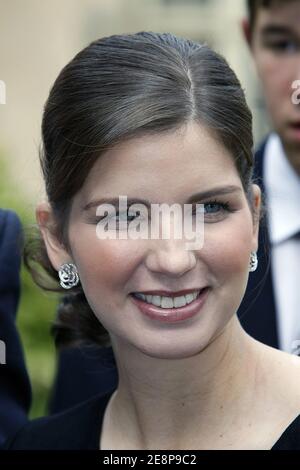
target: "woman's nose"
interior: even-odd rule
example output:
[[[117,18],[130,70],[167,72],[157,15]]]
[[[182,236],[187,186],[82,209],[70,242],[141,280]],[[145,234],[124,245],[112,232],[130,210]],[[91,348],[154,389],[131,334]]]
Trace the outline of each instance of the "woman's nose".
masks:
[[[194,251],[186,248],[186,240],[170,238],[171,239],[161,239],[153,241],[152,246],[146,257],[146,265],[149,270],[158,273],[165,274],[171,277],[179,277],[190,270],[193,269],[196,263],[196,256]]]

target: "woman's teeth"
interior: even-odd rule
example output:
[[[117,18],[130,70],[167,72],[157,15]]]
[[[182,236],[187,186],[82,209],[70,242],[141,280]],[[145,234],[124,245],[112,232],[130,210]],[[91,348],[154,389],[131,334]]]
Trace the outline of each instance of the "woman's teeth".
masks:
[[[146,302],[162,308],[175,308],[182,307],[194,301],[197,297],[201,290],[197,290],[196,292],[190,293],[186,295],[175,297],[170,297],[155,295],[147,295],[140,293],[133,293],[134,296]]]

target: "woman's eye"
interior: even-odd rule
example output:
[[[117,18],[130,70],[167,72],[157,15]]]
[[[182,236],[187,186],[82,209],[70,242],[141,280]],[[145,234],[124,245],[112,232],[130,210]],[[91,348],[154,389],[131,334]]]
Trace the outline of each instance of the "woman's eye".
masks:
[[[213,214],[212,215],[230,211],[229,204],[230,203],[226,202],[210,201],[212,202],[203,203],[203,205],[204,215],[211,214]]]
[[[223,209],[224,211],[224,205],[223,205],[216,203],[210,203],[203,205],[206,207],[207,213],[214,213],[218,212]]]
[[[214,219],[217,217],[221,217],[225,214],[229,212],[235,212],[230,206],[229,202],[211,201],[207,201],[209,202],[194,205],[192,209],[191,215],[195,216],[197,212],[199,213],[203,213],[206,219]],[[136,219],[141,217],[143,215],[139,212],[133,213],[128,212],[124,212],[113,214],[109,214],[100,218],[95,219],[92,223],[99,223],[99,222],[108,224],[110,223],[115,224],[119,228],[128,228],[130,223]],[[145,217],[148,219],[148,216]]]
[[[131,214],[127,212],[124,212],[120,213],[118,212],[114,214],[108,214],[94,218],[94,216],[90,221],[94,224],[102,223],[100,224],[110,223],[115,224],[113,223],[120,224],[128,224],[140,215],[139,213]]]
[[[140,214],[136,214],[132,215],[127,212],[122,212],[124,213],[117,213],[115,216],[115,220],[116,218],[117,222],[124,222],[128,223],[134,220]]]

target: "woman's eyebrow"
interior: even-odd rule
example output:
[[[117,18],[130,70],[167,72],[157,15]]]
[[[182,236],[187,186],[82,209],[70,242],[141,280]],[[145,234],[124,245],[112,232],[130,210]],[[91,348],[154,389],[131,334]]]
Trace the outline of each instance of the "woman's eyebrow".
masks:
[[[242,188],[238,186],[230,185],[228,186],[216,187],[205,191],[196,193],[189,197],[185,204],[191,204],[205,198],[226,195],[237,192],[242,192]],[[115,207],[119,207],[119,198],[114,197],[112,198],[105,198],[94,200],[83,206],[82,210],[86,211],[93,207],[96,207],[102,204],[110,204]],[[146,206],[150,209],[152,203],[147,200],[139,198],[127,198],[127,205],[129,206],[136,203],[144,204]]]

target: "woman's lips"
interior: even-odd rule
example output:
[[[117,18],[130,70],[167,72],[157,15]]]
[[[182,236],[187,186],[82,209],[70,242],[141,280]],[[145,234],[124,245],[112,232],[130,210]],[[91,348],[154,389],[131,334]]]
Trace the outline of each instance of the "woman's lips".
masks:
[[[197,298],[187,305],[182,307],[176,308],[164,308],[158,307],[146,302],[141,299],[137,298],[131,294],[130,295],[133,301],[137,306],[142,314],[152,319],[157,320],[161,322],[168,323],[174,323],[186,320],[196,315],[200,310],[205,302],[211,288],[207,287],[200,292]]]

